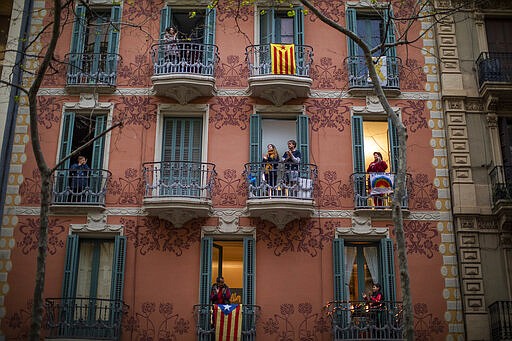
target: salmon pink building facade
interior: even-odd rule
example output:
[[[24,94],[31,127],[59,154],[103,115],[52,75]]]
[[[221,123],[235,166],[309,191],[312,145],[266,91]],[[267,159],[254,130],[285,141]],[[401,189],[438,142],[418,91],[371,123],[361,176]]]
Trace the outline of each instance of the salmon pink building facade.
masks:
[[[38,96],[40,137],[47,163],[58,166],[52,178],[52,195],[45,291],[44,335],[47,339],[170,340],[214,340],[210,306],[210,287],[220,275],[231,289],[231,302],[242,304],[242,338],[246,340],[401,339],[403,326],[399,269],[391,207],[400,151],[396,130],[374,93],[360,47],[296,3],[284,6],[245,5],[238,8],[226,0],[213,7],[201,0],[79,1],[65,11],[61,33],[52,70],[48,72]],[[402,204],[416,336],[422,340],[463,340],[464,332],[453,227],[444,122],[432,24],[426,19],[415,20],[408,34],[422,38],[407,46],[392,46],[408,26],[394,18],[405,17],[411,9],[402,1],[372,5],[361,1],[332,2],[326,0],[315,3],[332,20],[347,27],[373,47],[384,41],[391,46],[376,51],[374,61],[380,81],[391,105],[407,129],[407,192]],[[41,182],[28,135],[28,110],[26,98],[20,97],[2,226],[0,279],[3,296],[1,302],[1,330],[6,340],[24,340],[28,334],[36,265]],[[51,21],[52,1],[35,1],[31,14],[31,37]],[[383,301],[376,310],[364,300],[374,283],[380,283]],[[76,156],[61,162],[67,155],[95,137],[95,141],[80,150],[88,167],[79,167]],[[378,174],[367,169],[377,151],[388,167]],[[270,161],[267,147],[273,144],[279,156]],[[48,36],[42,34],[33,51],[48,43]],[[26,70],[37,70],[38,62],[27,63]],[[170,26],[178,33],[173,37],[165,32]],[[33,77],[25,72],[26,83]]]

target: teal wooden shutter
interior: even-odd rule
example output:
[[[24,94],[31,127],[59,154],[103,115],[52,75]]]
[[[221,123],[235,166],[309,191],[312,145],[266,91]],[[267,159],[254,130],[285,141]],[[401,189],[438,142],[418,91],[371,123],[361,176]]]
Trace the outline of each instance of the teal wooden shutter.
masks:
[[[82,5],[78,5],[75,10],[75,21],[73,26],[73,30],[72,34],[70,52],[69,69],[67,82],[71,84],[76,84],[78,81],[78,76],[81,71],[82,67],[81,63],[82,59],[82,55],[84,51],[84,47],[86,27],[86,7]]]
[[[304,20],[303,7],[295,7],[294,10],[295,13],[294,18],[294,44],[297,45],[304,45]]]
[[[348,292],[346,291],[345,266],[344,241],[344,239],[340,238],[335,238],[333,241],[333,260],[334,282],[334,297],[333,295],[335,301],[344,301],[348,299]]]
[[[204,41],[206,52],[204,55],[206,59],[205,61],[205,65],[214,65],[215,61],[215,55],[213,45],[215,44],[216,14],[216,8],[206,9],[207,12],[205,18],[205,24]],[[211,70],[211,74],[213,74],[213,67]]]
[[[209,293],[210,295],[211,279],[212,250],[213,246],[213,237],[203,237],[201,241],[201,246],[200,269],[200,292],[199,303],[202,305],[206,305],[210,304]]]
[[[301,153],[301,163],[305,164],[309,164],[309,124],[308,126],[309,119],[307,115],[302,114],[298,116],[296,121],[297,127],[296,126],[297,135],[297,139],[298,149]]]
[[[389,301],[396,301],[396,291],[395,274],[394,261],[393,246],[393,242],[390,238],[385,238],[380,240],[380,254],[381,258],[382,278],[382,283],[381,283],[384,296],[384,300]]]
[[[200,270],[200,282],[199,305],[200,303],[199,312],[199,327],[204,330],[208,330],[211,328],[210,323],[210,299],[209,297],[212,280],[211,278],[213,237],[203,237],[201,241]],[[206,335],[201,335],[200,341],[210,341],[210,337],[207,333]]]
[[[127,240],[126,236],[116,236],[114,243],[114,255],[112,272],[111,291],[111,299],[116,300],[123,300],[124,278],[125,268],[126,250]]]
[[[120,20],[121,14],[121,6],[112,6],[111,11],[109,30],[109,38],[107,51],[108,55],[107,61],[107,72],[109,79],[109,84],[114,85],[115,83],[117,67],[117,57],[119,42],[119,38],[121,26]]]
[[[244,253],[243,272],[243,305],[254,305],[255,303],[254,297],[255,275],[255,239],[251,237],[245,237],[243,241]]]
[[[367,205],[366,201],[366,182],[364,149],[363,120],[361,116],[352,116],[352,135],[353,157],[354,183],[354,187],[355,203],[356,207],[365,206]]]
[[[243,302],[242,330],[247,331],[255,328],[255,317],[256,317],[254,309],[255,301],[255,239],[252,237],[245,237],[243,241],[244,256],[243,261],[243,291],[242,298]]]
[[[396,42],[395,33],[395,28],[393,20],[392,22],[393,13],[392,8],[390,8],[384,11],[384,27],[386,31],[386,44],[393,44]],[[396,57],[396,50],[395,46],[390,47],[386,48],[386,56],[392,57]]]
[[[275,41],[275,12],[273,8],[270,8],[261,12],[260,13],[260,45],[264,45],[276,42]]]
[[[252,114],[250,118],[250,150],[249,161],[252,163],[260,162],[262,157],[262,122],[260,114]]]
[[[174,118],[168,117],[164,119],[164,124],[162,152],[162,161],[190,161],[199,162],[201,161],[202,129],[202,118]]]
[[[393,172],[397,172],[398,168],[398,163],[400,155],[399,143],[398,138],[398,132],[391,119],[389,119],[388,122],[388,133],[390,153],[391,153],[390,158],[390,171]]]
[[[164,36],[166,28],[172,26],[171,7],[170,6],[166,6],[161,9],[160,27],[160,33],[159,38],[162,40]]]
[[[61,141],[60,150],[59,161],[61,160],[72,152],[73,130],[75,118],[75,112],[65,112],[63,116],[63,121]],[[70,161],[69,159],[63,164],[62,168],[67,169],[70,167]]]
[[[75,234],[70,234],[72,235],[68,235],[66,245],[66,254],[64,268],[64,272],[62,290],[62,298],[71,298],[75,296],[76,284],[76,280],[78,268],[79,254],[79,236]]]
[[[353,8],[348,8],[346,11],[346,18],[347,26],[348,30],[352,31],[352,32],[357,34],[357,21],[356,10]],[[347,38],[349,40],[347,41],[348,47],[348,53],[349,57],[352,56],[357,56],[358,52],[358,47],[356,43],[351,39]]]
[[[102,167],[104,151],[105,140],[105,136],[102,137],[94,141],[93,144],[91,162],[91,169],[101,169]],[[107,116],[105,115],[96,115],[95,120],[95,130],[94,137],[98,136],[106,130]]]

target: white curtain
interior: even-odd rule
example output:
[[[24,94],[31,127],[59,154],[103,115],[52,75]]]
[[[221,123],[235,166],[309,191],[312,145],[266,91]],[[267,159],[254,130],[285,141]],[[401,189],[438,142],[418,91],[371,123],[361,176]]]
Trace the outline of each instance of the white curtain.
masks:
[[[379,268],[378,255],[378,251],[376,247],[365,247],[363,250],[364,256],[367,264],[372,278],[373,283],[378,283],[379,281]]]
[[[349,287],[350,281],[354,266],[354,262],[357,254],[357,248],[355,247],[345,247],[345,289],[347,293],[350,293]]]

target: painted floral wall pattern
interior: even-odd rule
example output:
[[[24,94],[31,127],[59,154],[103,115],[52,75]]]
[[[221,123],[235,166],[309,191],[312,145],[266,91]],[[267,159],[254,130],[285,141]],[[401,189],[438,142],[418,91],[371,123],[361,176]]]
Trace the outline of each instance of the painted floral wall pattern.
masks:
[[[429,179],[428,175],[423,173],[418,173],[414,171],[409,172],[413,174],[412,177],[408,178],[407,189],[409,197],[409,206],[411,209],[422,210],[435,210],[435,202],[438,197],[438,192],[431,179]]]
[[[26,204],[31,205],[40,204],[40,198],[41,180],[40,171],[36,168],[32,172],[32,178],[24,177],[23,183],[20,186],[19,191],[21,198],[22,204]]]
[[[125,86],[135,86],[144,87],[151,86],[151,81],[150,77],[153,75],[153,71],[151,67],[152,63],[150,58],[151,54],[149,48],[145,53],[135,56],[133,61],[128,60],[124,60],[119,64],[118,69],[118,85]]]
[[[229,55],[226,57],[226,61],[221,61],[217,66],[216,72],[217,82],[223,87],[228,87],[239,88],[247,86],[247,81],[249,70],[246,63],[245,58],[237,55]]]
[[[332,89],[341,88],[342,86],[341,82],[344,81],[346,82],[348,78],[347,68],[337,64],[338,63],[333,63],[332,58],[328,57],[323,57],[319,59],[319,63],[314,63],[310,75],[314,83],[313,87],[321,89]]]
[[[404,230],[406,241],[407,254],[414,254],[424,256],[430,260],[435,254],[439,252],[438,239],[439,233],[434,222],[428,221],[420,221],[417,220],[413,221],[404,221]]]
[[[403,122],[406,127],[408,131],[415,133],[422,129],[426,129],[428,128],[426,116],[426,108],[425,101],[419,101],[409,100],[404,103],[399,103],[398,107],[401,107],[402,117]]]
[[[225,126],[233,126],[238,127],[242,130],[246,130],[249,123],[249,118],[252,107],[248,102],[249,102],[248,98],[228,97],[217,97],[216,102],[211,105],[211,109],[209,121],[216,129],[220,129]]]
[[[29,339],[29,335],[31,320],[33,303],[33,299],[28,299],[25,306],[16,311],[9,312],[2,321],[2,330],[5,336],[5,340],[25,341]],[[46,311],[44,311],[41,325],[43,332],[47,327],[47,318]]]
[[[145,191],[145,187],[141,172],[134,168],[129,168],[124,171],[124,177],[111,178],[107,186],[107,195],[106,199],[108,204],[133,205],[140,205]]]
[[[54,54],[54,60],[50,64],[49,68],[46,73],[43,82],[43,86],[60,86],[64,85],[66,81],[67,65],[68,62],[58,54]]]
[[[427,80],[427,77],[422,66],[417,59],[407,58],[404,62],[399,69],[400,88],[404,91],[419,91],[424,90],[425,84]]]
[[[286,303],[281,305],[279,313],[275,313],[272,317],[266,318],[262,315],[262,326],[266,341],[267,340],[292,341],[292,340],[305,341],[312,341],[321,339],[323,333],[330,333],[330,325],[325,317],[319,312],[314,313],[312,303],[298,303],[296,315],[296,304]]]
[[[27,217],[21,219],[18,225],[19,231],[22,235],[22,238],[18,238],[16,245],[20,248],[23,254],[27,255],[31,252],[37,250],[39,241],[40,223],[40,218],[33,218]],[[64,248],[67,228],[65,226],[69,225],[69,221],[50,217],[48,221],[48,230],[47,253],[54,256],[58,250]]]
[[[441,334],[443,334],[448,327],[447,324],[441,316],[441,318],[434,315],[428,311],[428,305],[424,303],[416,303],[413,308],[414,312],[414,321],[415,337],[415,341],[426,341],[435,340],[439,339]]]
[[[307,113],[309,114],[310,118],[311,129],[315,132],[319,131],[320,128],[332,128],[342,132],[346,129],[345,128],[350,126],[350,105],[353,103],[348,103],[341,99],[314,99],[308,101],[306,105]]]
[[[320,11],[322,13],[332,20],[339,23],[343,21],[342,19],[346,16],[342,6],[332,6],[332,0],[317,0],[314,2],[316,9],[317,7]],[[317,15],[306,13],[311,22],[316,22],[318,19]]]
[[[212,194],[214,205],[218,206],[239,207],[244,206],[247,196],[247,186],[243,174],[237,176],[237,171],[233,169],[227,169],[218,173]]]
[[[143,1],[131,0],[127,0],[123,9],[123,15],[129,22],[138,24],[143,26],[149,22],[154,21],[160,21],[160,13],[159,9],[163,7],[164,3],[162,0],[153,0]]]
[[[136,125],[141,126],[146,129],[149,129],[152,125],[156,123],[158,105],[153,97],[145,96],[124,96],[119,99],[115,98],[110,100],[117,104],[114,113],[114,121],[116,122],[123,121],[123,125]]]
[[[153,302],[145,302],[141,304],[140,311],[135,312],[135,314],[124,319],[123,327],[124,333],[131,335],[129,340],[148,341],[173,341],[178,340],[178,338],[194,331],[193,327],[194,323],[184,318],[178,313],[174,312],[173,304],[167,302],[158,304],[158,312],[157,309],[157,303]]]
[[[333,239],[336,223],[332,221],[322,221],[323,227],[317,220],[309,219],[297,220],[290,223],[282,230],[276,229],[274,225],[265,221],[255,220],[253,225],[258,227],[257,242],[265,244],[267,248],[272,250],[277,257],[288,253],[304,253],[308,254],[312,257],[316,257],[319,253],[326,245],[331,243]]]
[[[217,9],[217,20],[222,23],[227,20],[243,21],[247,21],[251,17],[253,16],[253,6],[249,6],[247,5],[243,6],[239,6],[240,2],[236,1],[219,1]]]
[[[62,111],[62,106],[55,97],[37,96],[38,111],[37,120],[39,124],[43,126],[44,128],[49,129],[55,124],[59,123]]]
[[[125,229],[125,234],[136,250],[142,255],[146,255],[152,252],[166,252],[173,253],[177,256],[181,256],[185,250],[188,250],[193,244],[200,242],[201,221],[193,221],[180,228],[175,228],[168,221],[161,220],[156,217],[144,217],[136,220],[124,218],[120,220]]]
[[[349,178],[339,179],[335,170],[327,170],[321,174],[318,179],[318,184],[315,188],[316,192],[315,200],[321,208],[341,209],[341,199],[348,198],[353,198],[353,185],[349,183]]]

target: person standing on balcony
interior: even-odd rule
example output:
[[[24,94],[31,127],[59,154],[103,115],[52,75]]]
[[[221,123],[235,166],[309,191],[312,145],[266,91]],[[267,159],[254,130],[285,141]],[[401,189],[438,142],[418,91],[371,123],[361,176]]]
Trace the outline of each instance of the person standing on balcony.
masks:
[[[216,280],[216,283],[213,284],[211,290],[210,296],[210,300],[212,304],[228,304],[230,303],[231,293],[229,288],[225,282],[223,277],[219,276]]]
[[[270,190],[273,191],[276,185],[277,181],[277,169],[279,160],[280,160],[278,152],[274,144],[267,144],[267,153],[263,155],[264,169],[264,178],[268,185],[272,187]]]
[[[363,298],[368,304],[370,317],[372,321],[376,322],[376,323],[379,328],[382,324],[381,317],[381,312],[384,308],[384,297],[381,291],[382,288],[380,283],[374,283],[372,287],[372,291],[367,294],[363,293]]]
[[[374,161],[370,163],[368,167],[366,172],[369,173],[381,173],[386,171],[388,167],[387,163],[383,160],[382,154],[379,152],[375,152],[373,153],[374,159]],[[372,196],[375,206],[382,206],[383,204],[383,199],[381,194],[377,195],[372,195]],[[371,185],[370,176],[368,179],[368,193],[372,192],[371,191]]]
[[[283,155],[282,160],[285,164],[285,168],[286,174],[287,184],[289,187],[293,187],[297,184],[299,176],[299,165],[301,158],[301,152],[296,149],[297,144],[295,140],[289,140],[287,143],[288,149]],[[295,195],[296,197],[296,191],[294,191]]]
[[[79,155],[77,158],[77,163],[73,164],[70,169],[71,185],[71,197],[72,201],[77,202],[82,202],[86,199],[86,195],[84,192],[89,185],[89,177],[90,169],[87,164],[87,160],[85,156]]]
[[[179,50],[177,45],[178,41],[178,34],[177,30],[173,27],[167,27],[164,34],[163,38],[164,48],[164,52],[166,60],[174,63],[178,61],[179,54]]]

